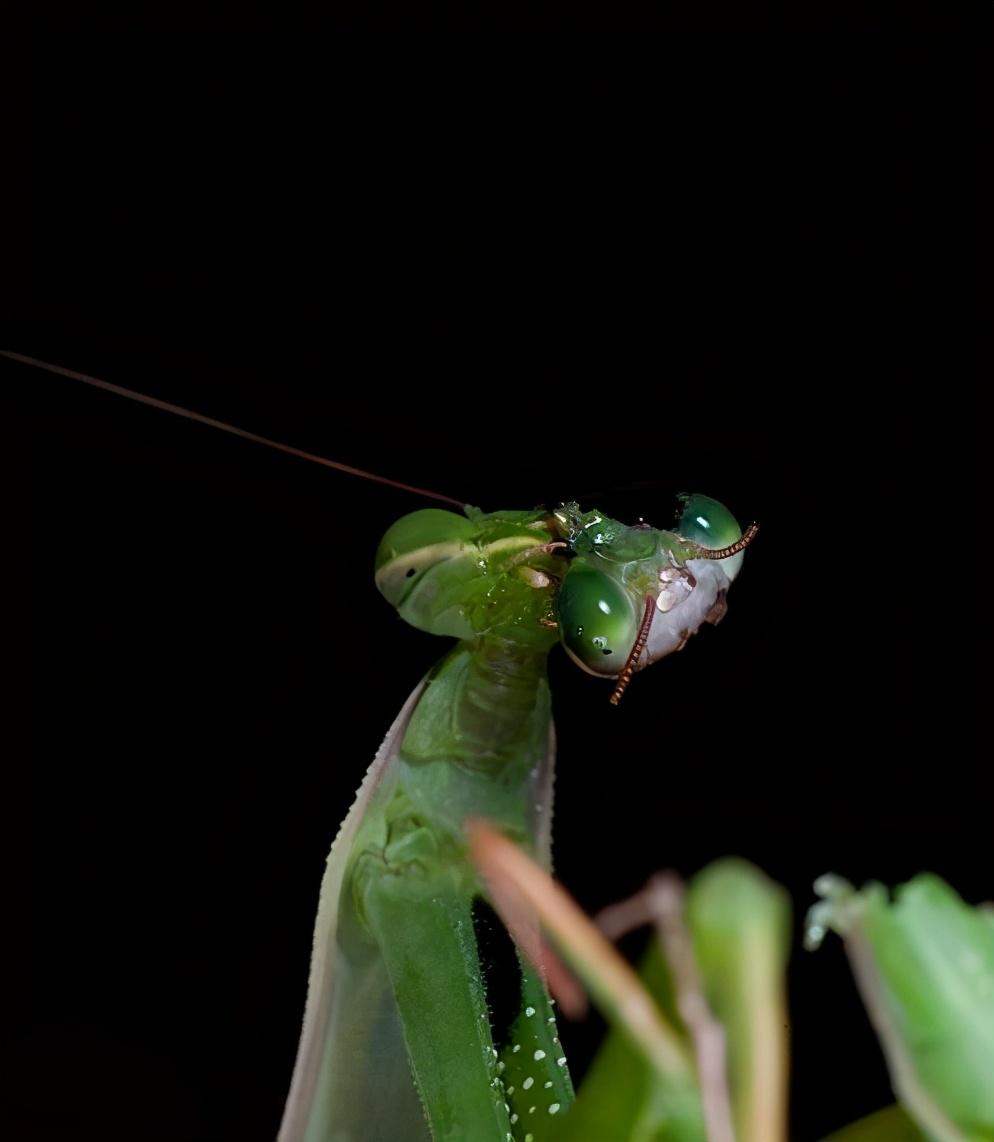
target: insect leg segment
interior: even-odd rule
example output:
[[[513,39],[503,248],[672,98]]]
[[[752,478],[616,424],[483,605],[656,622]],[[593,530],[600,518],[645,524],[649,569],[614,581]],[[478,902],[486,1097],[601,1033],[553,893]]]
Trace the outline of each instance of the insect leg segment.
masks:
[[[443,868],[426,875],[415,862],[386,869],[382,875],[367,878],[362,894],[362,912],[386,965],[418,1091],[434,1140],[464,1139],[470,1122],[481,1139],[503,1139],[510,1135],[510,1119],[501,1088],[472,919],[472,902]]]
[[[498,1064],[504,1097],[509,1107],[514,1139],[521,1139],[531,1133],[538,1135],[549,1116],[564,1113],[573,1103],[575,1095],[566,1063],[566,1057],[558,1036],[552,1005],[544,984],[523,957],[519,956],[522,979],[520,1012],[510,1030],[510,1042],[501,1050]]]

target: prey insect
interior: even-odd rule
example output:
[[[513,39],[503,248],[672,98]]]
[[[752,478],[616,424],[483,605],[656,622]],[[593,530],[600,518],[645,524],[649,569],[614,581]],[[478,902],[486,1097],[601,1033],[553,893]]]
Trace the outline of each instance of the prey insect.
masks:
[[[485,894],[467,854],[466,822],[481,817],[548,866],[554,742],[546,659],[558,641],[581,669],[614,682],[609,698],[616,705],[636,672],[678,649],[706,622],[718,622],[755,526],[743,532],[725,507],[702,494],[684,497],[674,530],[630,526],[572,502],[549,510],[419,509],[389,527],[375,556],[375,585],[403,619],[422,630],[456,640],[455,645],[414,690],[389,731],[332,846],[321,892],[303,1031],[279,1137],[282,1142],[318,1142],[410,1138],[540,1141],[552,1120],[567,1113],[574,1094],[545,982],[523,956],[518,959],[520,1008],[508,1029],[494,1033],[473,921],[474,902]],[[170,405],[70,372],[74,378],[271,446],[274,442]],[[458,505],[449,497],[402,485],[407,490]],[[281,450],[318,459],[278,443]]]

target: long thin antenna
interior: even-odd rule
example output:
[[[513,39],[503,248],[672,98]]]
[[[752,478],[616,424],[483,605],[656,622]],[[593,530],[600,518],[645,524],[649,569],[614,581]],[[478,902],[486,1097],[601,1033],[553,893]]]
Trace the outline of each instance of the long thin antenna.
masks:
[[[755,537],[759,530],[759,525],[754,522],[749,525],[743,535],[735,542],[725,547],[717,549],[707,548],[697,544],[692,544],[696,549],[694,558],[719,561],[732,556],[743,550]]]
[[[648,593],[645,602],[644,613],[637,636],[631,652],[621,672],[618,676],[615,687],[609,700],[611,705],[617,706],[630,682],[646,644],[656,609],[656,598]]]
[[[79,372],[11,351],[0,350],[0,356],[80,382],[162,411],[167,412],[316,464],[397,489],[463,508],[463,502],[443,494],[395,480],[282,443],[194,411]]]

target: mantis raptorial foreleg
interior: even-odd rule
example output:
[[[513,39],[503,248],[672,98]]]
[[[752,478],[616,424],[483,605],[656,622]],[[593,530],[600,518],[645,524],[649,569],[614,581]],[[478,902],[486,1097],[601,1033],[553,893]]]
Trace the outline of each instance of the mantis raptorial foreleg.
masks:
[[[443,877],[426,879],[404,874],[378,876],[363,893],[365,919],[386,963],[416,1081],[434,1140],[467,1139],[467,1124],[473,1124],[474,1136],[486,1139],[512,1137],[508,1110],[504,1100],[481,975],[470,902]]]

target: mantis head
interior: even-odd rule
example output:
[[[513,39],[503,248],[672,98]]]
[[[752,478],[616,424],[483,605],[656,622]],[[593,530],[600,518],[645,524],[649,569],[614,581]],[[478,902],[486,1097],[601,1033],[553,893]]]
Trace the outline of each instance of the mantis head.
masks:
[[[547,651],[557,632],[568,654],[586,672],[618,680],[611,701],[616,704],[634,672],[681,647],[704,622],[717,623],[725,613],[725,595],[742,564],[743,550],[755,533],[754,525],[743,534],[732,514],[721,503],[701,495],[683,496],[676,530],[657,530],[643,524],[631,527],[570,502],[551,514],[544,511],[483,513],[470,507],[465,516],[434,508],[412,512],[393,525],[382,539],[376,560],[376,586],[407,622],[431,633],[465,639],[490,634]]]
[[[555,515],[575,554],[557,597],[557,616],[561,640],[568,655],[586,672],[619,680],[611,700],[616,705],[634,672],[681,648],[704,622],[718,623],[726,611],[725,593],[742,565],[743,550],[757,531],[754,525],[743,534],[733,515],[720,502],[698,494],[683,497],[676,531],[659,531],[644,525],[629,527],[594,512],[581,513],[575,504],[564,505]]]

